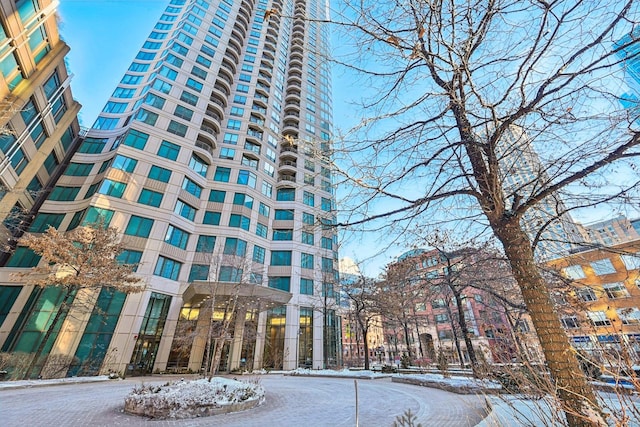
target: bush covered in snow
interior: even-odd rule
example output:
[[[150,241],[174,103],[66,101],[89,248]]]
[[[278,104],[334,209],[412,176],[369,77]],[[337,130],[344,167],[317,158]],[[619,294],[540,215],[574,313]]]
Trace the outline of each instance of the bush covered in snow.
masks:
[[[158,385],[151,384],[135,387],[125,399],[125,411],[134,414],[148,416],[154,418],[188,418],[213,415],[247,409],[257,406],[264,400],[264,388],[256,381],[249,382],[220,378],[213,378],[212,380],[202,379],[191,381],[182,380]]]

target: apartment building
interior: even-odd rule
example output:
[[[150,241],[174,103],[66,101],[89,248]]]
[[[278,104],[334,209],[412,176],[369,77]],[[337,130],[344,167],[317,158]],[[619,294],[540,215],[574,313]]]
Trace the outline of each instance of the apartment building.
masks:
[[[561,321],[574,347],[587,353],[603,363],[611,363],[619,358],[623,353],[637,364],[640,358],[640,239],[619,244],[585,251],[548,263],[554,269],[559,270],[570,283],[567,287],[557,298]]]
[[[78,318],[62,318],[48,345],[49,353],[72,356],[65,375],[88,374],[113,370],[130,374],[163,371],[200,371],[222,346],[219,370],[266,368],[289,369],[310,365],[317,369],[340,362],[340,320],[333,305],[338,274],[334,192],[330,162],[332,118],[327,28],[318,21],[327,18],[328,5],[318,0],[171,0],[146,40],[39,212],[31,232],[42,232],[49,224],[66,231],[83,224],[99,222],[119,229],[126,249],[119,259],[138,265],[136,273],[148,283],[146,292],[126,295],[103,288],[93,309]],[[7,313],[0,329],[0,344],[5,352],[31,352],[42,341],[48,319],[56,318],[60,295],[56,289],[33,289],[11,285]],[[25,248],[18,248],[0,274],[1,292],[7,292],[9,273],[35,265],[39,260]]]

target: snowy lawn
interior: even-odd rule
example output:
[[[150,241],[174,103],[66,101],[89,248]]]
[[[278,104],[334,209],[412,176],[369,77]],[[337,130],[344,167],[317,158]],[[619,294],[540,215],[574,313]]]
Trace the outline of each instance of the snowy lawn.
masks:
[[[190,418],[237,411],[251,408],[261,404],[264,400],[265,389],[256,381],[239,381],[223,378],[213,378],[212,380],[202,379],[188,381],[182,380],[171,382],[161,385],[143,385],[134,388],[132,392],[125,398],[125,411],[134,414],[148,416],[154,418]]]
[[[350,369],[334,370],[327,369],[321,370],[316,370],[299,368],[292,371],[287,372],[288,375],[297,376],[312,376],[335,377],[355,378],[372,379],[389,377],[393,374],[383,374],[379,372],[375,372],[370,370],[348,370]]]
[[[410,378],[433,383],[446,384],[452,387],[472,387],[488,389],[501,389],[502,385],[498,381],[487,379],[476,379],[465,376],[453,376],[445,377],[440,374],[410,374],[406,375],[398,375],[403,378]]]
[[[461,394],[480,393],[487,390],[496,391],[502,389],[501,384],[497,381],[485,379],[476,379],[466,376],[455,376],[445,377],[440,374],[383,374],[378,372],[363,370],[351,370],[347,369],[339,370],[320,370],[300,369],[301,368],[288,372],[288,375],[305,376],[323,376],[352,378],[365,379],[374,379],[392,377],[394,382],[403,382],[426,386],[430,386],[456,392],[457,389]]]
[[[504,389],[498,381],[487,379],[476,379],[471,377],[461,376],[450,376],[446,377],[440,374],[412,374],[394,375],[391,381],[411,384],[440,389],[459,394],[495,394],[500,392]]]

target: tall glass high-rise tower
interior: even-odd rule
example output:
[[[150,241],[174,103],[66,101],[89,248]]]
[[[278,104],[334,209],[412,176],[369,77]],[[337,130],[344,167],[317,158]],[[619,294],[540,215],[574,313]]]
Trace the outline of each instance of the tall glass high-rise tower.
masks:
[[[625,81],[631,91],[622,94],[620,99],[622,104],[625,108],[634,109],[632,113],[637,117],[638,104],[640,100],[640,25],[630,33],[626,35],[616,42],[613,46],[617,51],[615,56],[622,60],[622,64],[625,74]]]
[[[96,307],[81,318],[64,318],[49,352],[73,356],[67,375],[110,369],[119,371],[200,370],[221,346],[220,369],[321,367],[339,362],[339,319],[336,315],[337,251],[331,160],[331,103],[328,30],[319,22],[328,18],[327,0],[171,0],[39,213],[44,228],[48,217],[61,217],[57,227],[66,231],[85,223],[101,221],[120,230],[126,250],[121,256],[123,262],[139,264],[136,273],[148,281],[147,292],[125,296],[103,289],[97,297]],[[11,320],[1,325],[4,351],[17,351],[43,338],[42,328],[29,320],[55,310],[54,291],[23,289],[21,303],[13,304]],[[214,338],[206,349],[209,324]],[[14,265],[28,268],[35,260]]]

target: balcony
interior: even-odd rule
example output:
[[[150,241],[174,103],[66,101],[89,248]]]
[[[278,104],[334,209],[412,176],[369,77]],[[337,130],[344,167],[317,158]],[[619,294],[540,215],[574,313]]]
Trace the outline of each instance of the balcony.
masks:
[[[238,54],[234,51],[229,49],[228,48],[225,52],[224,56],[230,59],[236,64],[240,63],[239,62],[239,58]]]
[[[261,67],[262,67],[272,72],[273,70],[273,59],[266,57],[263,56],[261,60]]]
[[[290,78],[287,83],[289,87],[301,88],[301,81],[298,79],[294,78]]]
[[[271,61],[273,64],[274,59],[274,55],[273,55],[267,51],[263,51],[263,55],[262,58]]]
[[[300,99],[300,92],[292,91],[294,90],[289,90],[286,95],[285,98],[285,102],[288,104],[294,102],[292,101],[297,101],[299,105]]]
[[[220,76],[218,76],[219,79],[217,79],[213,88],[224,93],[225,93],[228,97],[231,92],[231,88],[230,84],[225,80],[227,79],[221,79],[220,80]]]
[[[267,81],[265,82],[271,83],[272,80],[271,77],[261,71],[258,75],[258,81],[262,80],[260,79]]]
[[[200,129],[202,131],[208,134],[214,138],[214,142],[218,135],[218,133],[214,128],[204,125],[202,125]]]
[[[296,119],[285,119],[284,124],[284,128],[291,128],[295,131],[299,129],[299,121]]]
[[[281,153],[287,152],[296,153],[297,155],[298,151],[297,146],[295,145],[281,145],[280,149]]]
[[[269,98],[268,97],[268,96],[263,95],[259,93],[256,93],[254,97],[255,100],[259,100],[265,102],[263,103],[267,103]]]
[[[238,22],[239,23],[243,25],[246,31],[249,27],[249,19],[248,19],[243,15],[238,13],[236,21],[236,26]]]
[[[301,57],[291,57],[290,62],[290,66],[298,70],[301,70],[303,64],[302,59]]]
[[[212,111],[217,113],[219,115],[218,116],[222,117],[224,113],[224,109],[226,108],[225,102],[224,102],[220,99],[220,95],[214,92],[210,98],[210,102],[207,108]]]
[[[278,183],[286,184],[295,183],[296,183],[296,175],[294,174],[280,174],[277,179]]]
[[[221,83],[218,80],[214,86],[214,90],[225,95],[227,97],[231,94],[230,88],[226,87],[226,85]]]
[[[197,140],[195,142],[195,147],[196,147],[203,150],[210,156],[210,160],[213,161],[213,158],[214,146],[212,146],[208,138],[203,138],[199,135]]]
[[[233,76],[236,72],[236,68],[235,64],[230,61],[223,59],[221,66],[225,68],[230,71]]]
[[[219,123],[223,122],[222,121],[222,118],[220,114],[216,111],[210,110],[212,109],[208,109],[204,112],[206,116],[215,120]]]
[[[252,107],[252,111],[255,111],[263,115],[264,117],[267,113],[267,109],[256,104],[253,104]]]
[[[267,31],[267,35],[270,35],[276,39],[278,38],[278,32],[271,28],[268,28]]]
[[[221,129],[218,121],[212,120],[207,117],[203,117],[202,125],[206,126],[213,129],[217,136],[218,133],[219,134]]]
[[[302,74],[298,71],[294,71],[292,70],[290,71],[289,72],[288,78],[289,80],[293,79],[297,79],[298,81],[302,81]]]
[[[297,169],[297,161],[293,160],[281,160],[279,163],[279,167],[284,170],[289,170],[287,171],[295,172]]]
[[[203,126],[200,131],[196,140],[195,146],[204,150],[210,155],[213,156],[213,150],[216,145],[216,136],[212,129]]]
[[[218,73],[218,78],[224,81],[229,85],[232,86],[233,84],[233,79],[232,75],[230,75],[226,69],[221,68]]]
[[[252,10],[253,6],[248,0],[243,0],[240,7],[242,11],[243,9],[245,13],[250,16],[252,14]]]
[[[264,126],[265,122],[265,120],[260,118],[259,117],[252,114],[250,117],[250,122],[253,123],[254,123],[260,126]]]
[[[248,129],[247,132],[247,137],[252,137],[257,139],[260,141],[262,141],[263,137],[263,132],[254,130],[252,129]]]

